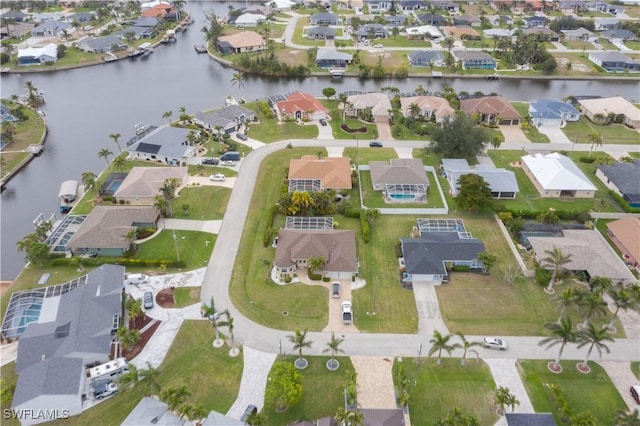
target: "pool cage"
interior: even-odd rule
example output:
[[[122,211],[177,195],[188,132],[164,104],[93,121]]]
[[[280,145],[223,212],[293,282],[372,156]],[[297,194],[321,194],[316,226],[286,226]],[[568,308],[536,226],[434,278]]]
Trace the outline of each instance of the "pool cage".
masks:
[[[472,234],[467,231],[462,220],[460,219],[417,219],[417,227],[420,234],[421,235],[432,232],[457,232],[460,239],[469,239],[473,238]]]
[[[426,202],[427,197],[425,185],[419,184],[387,184],[385,187],[385,201],[393,203],[415,203]]]
[[[28,325],[35,322],[38,322],[43,303],[46,298],[55,297],[66,293],[87,282],[87,274],[66,283],[48,287],[15,292],[11,296],[10,301],[0,329],[3,338],[8,339],[17,339],[25,330]]]
[[[87,216],[77,215],[66,215],[60,224],[59,223],[52,233],[45,242],[50,248],[52,253],[62,253],[66,252],[68,243],[82,223],[83,223]]]
[[[294,192],[298,191],[305,192],[320,192],[322,189],[322,184],[320,179],[293,179],[289,181],[288,192]]]

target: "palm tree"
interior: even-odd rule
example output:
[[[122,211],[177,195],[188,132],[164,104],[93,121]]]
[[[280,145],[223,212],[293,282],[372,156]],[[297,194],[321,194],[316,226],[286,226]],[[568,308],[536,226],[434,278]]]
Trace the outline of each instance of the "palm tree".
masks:
[[[416,103],[414,102],[409,105],[409,109],[408,110],[409,114],[413,119],[417,119],[420,115],[421,114],[421,110],[420,106]]]
[[[122,150],[119,144],[119,139],[121,136],[121,134],[116,132],[109,135],[109,136],[116,144],[119,150],[119,152],[122,152]]]
[[[318,257],[310,257],[307,261],[307,266],[309,273],[316,273],[316,271],[318,271],[322,272],[323,267],[326,262],[325,258],[321,256],[316,256]]]
[[[98,157],[100,158],[104,158],[107,163],[107,167],[111,166],[110,165],[109,158],[110,155],[114,155],[113,154],[109,149],[105,148],[102,148],[98,153]]]
[[[598,276],[593,276],[589,282],[590,290],[601,295],[608,291],[612,288],[612,281],[610,278]]]
[[[168,119],[169,123],[170,126],[171,124],[171,120],[173,113],[173,112],[169,110],[169,111],[164,112],[162,116],[163,119]]]
[[[141,338],[140,331],[135,329],[129,329],[125,327],[120,327],[117,331],[118,340],[123,348],[128,351],[132,349]]]
[[[206,418],[209,414],[209,410],[205,409],[201,404],[192,405],[188,404],[184,404],[179,408],[179,412],[189,421],[195,421],[196,426],[201,425],[202,420]]]
[[[638,409],[633,409],[635,410],[627,412],[621,410],[617,412],[615,422],[615,426],[640,426],[640,413]]]
[[[351,412],[347,410],[343,407],[339,407],[335,415],[334,414],[334,418],[339,426],[347,426],[350,419],[350,414]]]
[[[495,390],[494,395],[494,400],[496,404],[500,407],[499,412],[500,416],[504,414],[506,405],[511,405],[513,410],[513,406],[519,404],[515,396],[511,394],[509,388],[501,386]]]
[[[160,399],[166,403],[171,411],[175,410],[186,401],[187,398],[191,395],[190,392],[184,384],[178,387],[172,386],[166,388],[161,392]]]
[[[610,353],[610,348],[603,342],[614,342],[614,339],[608,335],[608,330],[605,328],[596,327],[593,323],[589,323],[587,327],[577,333],[578,349],[588,345],[590,346],[585,356],[583,364],[584,371],[588,371],[588,360],[591,353],[595,346],[598,351],[599,356],[601,357],[603,348],[608,353]],[[581,368],[579,364],[577,368]]]
[[[560,361],[563,350],[567,343],[575,342],[577,338],[576,333],[573,329],[573,326],[570,317],[566,317],[561,320],[560,324],[556,323],[549,323],[544,326],[551,332],[551,336],[542,340],[537,344],[540,346],[547,345],[545,349],[548,349],[556,345],[560,344],[560,348],[552,367],[549,367],[556,370],[561,370]]]
[[[486,251],[479,254],[477,258],[478,261],[482,262],[482,269],[483,273],[488,274],[493,267],[499,260],[497,256],[489,252]]]
[[[579,293],[580,295],[578,299],[578,305],[581,311],[582,316],[584,320],[580,327],[586,330],[588,323],[597,318],[605,316],[608,311],[607,309],[607,305],[600,293],[596,292],[589,292],[587,289]]]
[[[163,219],[163,228],[164,226],[164,218],[168,216],[170,216],[170,203],[165,198],[160,195],[159,195],[154,198],[154,205],[153,205],[158,213]]]
[[[306,364],[306,360],[303,359],[302,352],[303,348],[310,348],[313,342],[306,340],[307,329],[303,332],[296,328],[293,335],[288,335],[287,337],[290,342],[293,343],[293,347],[294,351],[298,351],[298,361],[300,365]]]
[[[231,346],[230,355],[234,356],[238,354],[237,349],[235,346],[234,331],[233,318],[230,313],[228,309],[223,312],[227,318],[226,321],[218,321],[217,327],[227,327],[231,341]]]
[[[134,244],[137,238],[137,229],[135,228],[130,228],[124,236],[125,240],[129,245],[130,249],[134,248],[135,250],[135,246]]]
[[[549,284],[546,288],[546,292],[553,293],[553,285],[554,285],[558,275],[560,272],[566,270],[565,265],[571,262],[571,254],[565,255],[560,248],[556,247],[550,250],[545,250],[546,257],[542,259],[542,263],[546,266],[549,266],[553,268],[553,272]]]
[[[454,348],[454,346],[449,344],[449,340],[451,339],[452,335],[443,336],[440,332],[436,330],[432,339],[429,340],[432,345],[429,351],[428,355],[430,356],[437,352],[438,352],[437,365],[440,366],[441,364],[441,354],[444,349],[449,355]]]
[[[611,330],[614,328],[614,324],[620,310],[626,311],[630,309],[636,311],[640,306],[640,300],[637,300],[633,295],[631,291],[623,287],[618,289],[609,289],[608,294],[612,300],[615,307],[615,310],[612,318],[607,326],[607,329]]]
[[[304,216],[315,203],[313,198],[309,192],[305,191],[294,191],[291,196],[291,202],[290,211],[294,216],[298,213]]]
[[[238,86],[240,92],[241,92],[243,87],[244,87],[244,76],[242,72],[238,72],[234,73],[232,78],[231,81],[232,86]]]
[[[560,295],[555,297],[556,304],[560,311],[557,323],[560,324],[561,320],[565,315],[566,309],[570,307],[575,306],[579,297],[579,293],[571,286],[563,291]]]
[[[129,316],[129,319],[133,321],[134,326],[137,320],[137,319],[143,317],[144,313],[142,309],[142,305],[140,300],[129,297],[125,303],[125,307]]]
[[[423,85],[419,84],[414,91],[416,95],[421,96],[425,95],[428,92],[424,89]]]
[[[96,185],[97,179],[96,175],[92,172],[88,171],[82,173],[81,178],[86,192],[92,191],[92,190],[96,189]]]
[[[445,47],[446,47],[449,53],[451,52],[451,50],[455,45],[455,40],[452,36],[448,36],[443,39],[441,44]]]
[[[331,359],[327,363],[327,368],[330,370],[336,370],[339,366],[339,362],[335,358],[336,354],[340,352],[344,353],[344,351],[339,348],[340,344],[344,341],[344,338],[336,338],[334,333],[332,331],[331,340],[326,344],[327,348],[323,350],[324,353],[331,352]]]
[[[466,366],[466,358],[467,352],[474,352],[478,356],[478,352],[470,348],[477,346],[482,346],[481,342],[470,341],[466,340],[465,336],[460,332],[455,333],[462,341],[462,343],[456,343],[451,346],[455,349],[459,348],[463,349],[463,356],[461,360],[461,366]]]
[[[114,170],[121,171],[123,171],[126,165],[126,161],[124,157],[121,155],[117,156],[116,156],[112,162],[112,166]]]
[[[595,146],[596,147],[602,147],[604,140],[598,132],[594,131],[588,136],[588,140],[591,145],[590,149],[589,156],[590,157]]]
[[[214,330],[214,341],[213,343],[214,347],[219,347],[222,341],[219,337],[218,321],[219,317],[219,313],[216,311],[213,297],[211,297],[209,304],[204,303],[202,306],[202,313],[204,317],[208,318],[212,325]]]

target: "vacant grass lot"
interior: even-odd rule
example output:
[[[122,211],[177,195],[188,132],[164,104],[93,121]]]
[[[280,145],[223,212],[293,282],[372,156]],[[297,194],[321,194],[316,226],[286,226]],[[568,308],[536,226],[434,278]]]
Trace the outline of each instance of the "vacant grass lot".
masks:
[[[519,360],[520,373],[534,408],[536,412],[552,412],[557,424],[564,424],[553,395],[548,386],[554,384],[560,388],[570,408],[573,415],[584,412],[590,412],[596,419],[596,424],[613,424],[617,410],[627,410],[626,405],[603,368],[594,362],[590,362],[591,374],[581,374],[576,367],[576,361],[561,361],[564,371],[560,374],[555,374],[549,371],[546,365],[550,361],[532,360]],[[557,348],[549,350],[549,359],[554,360]]]
[[[361,147],[353,148],[345,148],[343,151],[343,156],[351,159],[352,163],[360,165],[368,165],[370,161],[387,161],[391,159],[397,158],[397,152],[392,148],[369,148],[367,140]]]
[[[444,204],[441,198],[437,188],[432,174],[426,172],[429,179],[430,186],[428,190],[427,199],[427,203],[389,203],[385,202],[382,191],[376,191],[373,189],[370,171],[360,171],[360,182],[361,180],[364,201],[364,205],[370,208],[443,208]]]
[[[493,425],[498,419],[493,402],[493,393],[496,386],[488,366],[483,362],[469,359],[465,367],[460,366],[460,359],[442,359],[442,366],[437,366],[434,358],[424,358],[419,360],[415,358],[403,358],[401,362],[396,359],[394,363],[394,371],[398,371],[399,365],[403,366],[405,375],[409,378],[417,377],[417,386],[409,386],[411,401],[409,405],[412,425],[432,425],[437,419],[446,417],[447,412],[458,407],[464,414],[475,416],[481,425]]]
[[[265,406],[263,410],[266,425],[284,425],[304,420],[314,422],[320,417],[334,417],[339,407],[344,407],[344,398],[343,394],[346,374],[347,371],[354,370],[352,363],[348,357],[339,357],[340,366],[338,370],[331,372],[325,367],[329,357],[305,356],[310,365],[304,370],[300,371],[302,378],[302,397],[300,401],[283,413],[276,413],[273,406]],[[292,363],[296,357],[286,356],[282,359]],[[324,342],[314,342],[314,346],[324,344]]]
[[[173,213],[173,217],[183,219],[206,220],[215,220],[222,219],[230,196],[232,191],[230,188],[214,186],[201,186],[199,187],[185,188],[180,191],[179,196],[171,200],[171,204]],[[182,205],[188,205],[187,215]]]
[[[273,119],[269,121],[264,121],[259,124],[251,124],[248,135],[252,138],[265,143],[268,143],[285,139],[316,139],[318,136],[318,129],[315,124],[299,125],[294,122],[288,122],[281,123]]]
[[[578,143],[590,144],[589,139],[590,135],[596,132],[603,138],[603,146],[610,144],[625,144],[638,145],[638,132],[628,128],[622,124],[596,125],[589,121],[586,117],[582,116],[578,122],[569,122],[562,130],[569,139]]]
[[[210,258],[217,235],[203,232],[178,230],[174,231],[163,230],[153,238],[141,244],[135,258],[140,259],[167,260],[174,261],[181,260],[186,263],[186,269],[192,269],[206,266]]]

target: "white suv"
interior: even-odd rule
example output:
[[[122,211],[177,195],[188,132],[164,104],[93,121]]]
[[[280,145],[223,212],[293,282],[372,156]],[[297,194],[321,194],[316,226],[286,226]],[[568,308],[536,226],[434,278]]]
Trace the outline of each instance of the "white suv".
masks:
[[[482,344],[485,348],[492,349],[506,350],[507,348],[507,343],[503,339],[496,337],[485,337],[483,340]]]

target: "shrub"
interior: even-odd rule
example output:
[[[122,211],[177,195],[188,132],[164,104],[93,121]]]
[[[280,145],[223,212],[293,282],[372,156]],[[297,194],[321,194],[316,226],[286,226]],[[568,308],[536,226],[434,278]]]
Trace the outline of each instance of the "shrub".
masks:
[[[631,207],[624,198],[614,191],[613,190],[609,190],[609,194],[622,209],[627,213],[640,213],[640,208]]]
[[[470,266],[466,265],[454,265],[452,269],[453,272],[469,272],[470,270]]]
[[[277,206],[273,205],[268,211],[267,220],[263,237],[263,246],[266,247],[270,244],[271,238],[273,234],[273,230],[272,226],[275,213],[277,210]]]
[[[596,159],[595,158],[585,157],[583,156],[579,158],[579,160],[580,162],[589,164],[593,163]]]
[[[360,210],[360,219],[362,235],[364,243],[368,243],[370,239],[370,227],[369,222],[365,216],[365,212],[362,210]]]
[[[323,279],[322,274],[318,274],[309,272],[308,275],[309,279],[315,281],[319,281]]]
[[[94,258],[84,258],[82,263],[86,266],[99,266],[105,264],[116,264],[124,266],[155,267],[159,267],[164,263],[167,267],[180,268],[185,268],[187,264],[183,261],[172,261],[164,259],[160,260],[152,259],[141,259],[121,257],[116,258],[112,257],[98,257]],[[72,257],[68,258],[59,258],[55,259],[51,262],[52,266],[72,265],[71,264]]]
[[[328,282],[330,281],[330,277],[326,276],[322,278],[323,283],[324,282]]]
[[[543,268],[539,265],[536,265],[535,272],[535,280],[538,285],[543,286],[543,287],[548,285],[552,275],[551,271],[548,271]]]
[[[359,218],[360,216],[361,209],[357,208],[351,208],[346,210],[345,209],[344,215],[345,217],[352,218]]]
[[[367,127],[365,126],[363,126],[358,129],[358,132],[363,133],[367,133],[368,131]]]
[[[288,284],[289,283],[291,283],[292,279],[293,278],[289,275],[286,275],[284,278],[284,282]]]

